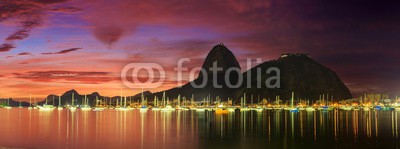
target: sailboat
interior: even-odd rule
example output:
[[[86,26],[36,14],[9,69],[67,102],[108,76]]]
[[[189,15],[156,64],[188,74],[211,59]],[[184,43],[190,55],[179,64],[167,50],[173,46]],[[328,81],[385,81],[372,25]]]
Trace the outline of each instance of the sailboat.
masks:
[[[244,111],[250,111],[250,108],[246,107],[246,93],[244,93],[244,95],[241,99],[241,106],[240,110],[241,112]]]
[[[230,102],[228,109],[227,107],[228,112],[235,112],[235,110],[236,108],[232,106],[232,104],[232,100],[228,98],[228,102],[229,104]]]
[[[218,104],[220,105],[216,108],[215,113],[218,114],[228,114],[229,112],[222,104]]]
[[[292,92],[291,104],[290,108],[290,112],[299,112],[298,108],[296,107],[294,107],[294,102],[293,104],[294,100],[294,92]]]
[[[186,97],[181,98],[183,99],[183,105],[181,106],[181,110],[186,111],[190,110],[187,106],[187,102]]]
[[[144,103],[145,98],[144,100],[144,98],[143,89],[142,87],[141,99],[141,103],[140,112],[147,112],[148,108]]]
[[[21,104],[21,101],[19,101],[19,107],[17,108],[23,108]]]
[[[129,107],[127,107],[127,97],[126,96],[124,97],[121,96],[121,107],[118,109],[124,111],[133,110]],[[123,105],[122,107],[122,102],[124,102]]]
[[[192,94],[190,105],[190,110],[196,110],[197,108],[195,105],[194,98],[194,94]]]
[[[323,99],[322,97],[323,103],[324,105],[319,108],[319,110],[324,111],[328,111],[333,110],[333,107],[332,106],[328,106],[329,96],[329,94],[326,95],[326,102],[325,99],[325,94],[323,94]],[[332,99],[333,101],[333,96]]]
[[[11,105],[10,107],[9,104],[9,99],[7,99],[7,105],[3,107],[6,109],[12,109]]]
[[[76,109],[75,105],[74,104],[75,99],[74,98],[74,93],[72,93],[72,100],[71,98],[72,105],[68,108],[72,111],[75,111]]]
[[[124,98],[122,92],[121,90],[120,101],[117,99],[116,108],[115,108],[116,110],[125,111],[131,110],[131,108],[128,108],[127,105],[127,99],[126,95]]]
[[[29,100],[29,105],[28,109],[30,110],[33,109],[32,104],[31,97],[31,93],[30,95],[30,100],[29,98],[30,102]]]
[[[166,112],[170,111],[174,111],[176,109],[173,108],[171,108],[173,107],[169,105],[167,100],[168,100],[170,99],[166,99],[165,92],[163,92],[163,98],[162,96],[163,105],[164,107],[160,110]]]
[[[311,105],[310,107],[310,102],[308,100],[308,106],[305,110],[309,112],[315,111],[315,107],[314,109]]]
[[[215,113],[218,114],[228,114],[229,112],[224,105],[220,102],[220,99],[217,95],[216,99],[217,105],[218,105],[215,110]]]
[[[206,101],[204,97],[203,99],[203,106],[201,107],[197,107],[196,112],[204,112],[205,110],[205,108],[204,108],[206,104]]]
[[[34,98],[34,102],[35,104],[33,108],[35,109],[39,109],[39,106],[36,98]]]
[[[178,95],[177,102],[176,110],[182,110],[182,107],[180,105],[180,101],[181,97],[182,96]]]
[[[88,100],[87,95],[85,95],[83,100],[81,101],[83,102],[81,106],[81,110],[84,111],[90,111],[91,109],[91,108],[88,104]]]
[[[48,100],[46,96],[46,99],[45,104],[44,104],[41,106],[39,106],[39,110],[44,111],[50,111],[54,110],[54,106],[52,105],[48,105]]]
[[[154,98],[152,110],[155,111],[160,111],[161,110],[158,106],[158,99],[156,95]]]
[[[94,109],[92,110],[95,111],[103,111],[104,109],[104,107],[103,106],[99,106],[98,101],[99,103],[98,96],[96,96],[96,104]]]

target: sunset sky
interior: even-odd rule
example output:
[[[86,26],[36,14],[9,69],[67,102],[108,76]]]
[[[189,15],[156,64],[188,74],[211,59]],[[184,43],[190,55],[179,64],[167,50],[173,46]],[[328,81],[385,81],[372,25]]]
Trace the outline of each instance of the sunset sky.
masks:
[[[177,86],[174,69],[179,58],[191,58],[191,62],[183,64],[189,68],[200,67],[207,54],[215,44],[222,42],[236,55],[244,71],[246,58],[261,58],[265,61],[278,58],[282,53],[296,52],[309,53],[313,59],[335,71],[355,96],[367,92],[400,94],[400,3],[395,1],[386,1],[358,0],[350,2],[346,0],[321,1],[317,0],[300,1],[296,0],[247,1],[231,0],[185,0],[151,1],[115,0],[0,0],[0,7],[0,70],[0,98],[12,97],[19,99],[26,98],[31,94],[35,97],[44,97],[49,94],[61,94],[70,89],[75,89],[82,94],[97,91],[102,95],[119,95],[121,91],[130,95],[140,92],[140,89],[128,89],[121,83],[120,72],[125,65],[132,62],[151,62],[161,64],[167,72],[166,84],[149,91],[159,91]]]

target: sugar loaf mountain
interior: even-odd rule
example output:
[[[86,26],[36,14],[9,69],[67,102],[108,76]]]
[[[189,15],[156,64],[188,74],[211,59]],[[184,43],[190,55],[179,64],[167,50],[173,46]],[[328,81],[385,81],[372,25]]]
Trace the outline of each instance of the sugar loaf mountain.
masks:
[[[249,97],[253,95],[254,98],[265,99],[270,99],[278,96],[283,100],[289,100],[293,91],[297,99],[306,99],[315,100],[319,99],[321,95],[332,97],[336,100],[343,99],[350,99],[352,96],[349,90],[340,79],[335,72],[311,59],[307,54],[284,54],[279,59],[265,62],[241,74],[235,73],[236,71],[229,71],[229,80],[225,80],[225,76],[229,68],[240,69],[241,68],[234,54],[222,43],[213,47],[205,59],[202,68],[208,73],[200,73],[197,79],[182,86],[161,92],[155,93],[153,96],[161,97],[163,92],[171,98],[175,98],[179,95],[189,98],[195,94],[195,99],[199,100],[207,97],[212,98],[220,97],[225,100],[229,98],[237,101],[245,95]],[[280,76],[280,86],[273,88],[268,87],[265,82],[268,82],[268,78]],[[210,70],[216,62],[218,68],[223,68],[214,76]],[[229,87],[227,83],[233,84],[237,84],[239,79],[239,75],[243,75],[241,85],[235,88]],[[268,68],[279,68],[280,74],[267,73]],[[207,79],[203,88],[196,88],[192,84],[201,84],[206,77]],[[216,87],[214,81],[220,86]],[[257,70],[261,72],[257,74]],[[258,83],[262,85],[257,86]]]
[[[161,99],[164,93],[168,99],[175,99],[179,95],[183,98],[190,99],[193,95],[197,101],[207,98],[213,99],[218,98],[222,100],[232,99],[236,104],[245,94],[248,99],[251,96],[258,99],[275,99],[278,95],[281,100],[289,100],[293,91],[296,99],[318,100],[322,94],[330,97],[327,98],[335,100],[348,99],[353,98],[349,90],[340,79],[335,72],[313,60],[308,54],[285,54],[275,60],[267,61],[242,73],[241,68],[234,54],[222,43],[213,47],[206,57],[202,67],[205,71],[199,74],[196,79],[182,86],[159,92],[152,93],[148,91],[144,92],[143,96],[148,99],[156,98]],[[86,96],[90,105],[94,107],[96,98],[103,99],[108,99],[107,101],[114,104],[121,96],[108,97],[102,96],[97,92],[83,96],[73,89],[61,95],[61,105],[71,104],[72,94],[75,99],[78,99],[76,104],[81,104],[83,98]],[[58,105],[58,95],[48,95],[47,100],[48,104]],[[268,79],[278,76],[281,79],[269,82],[276,85],[273,88],[267,86]],[[129,100],[136,101],[140,100],[142,93],[127,97]],[[279,72],[266,73],[269,68],[278,68]],[[16,106],[21,103],[9,99],[10,106]],[[215,66],[220,69],[216,73],[212,73],[211,69]],[[44,104],[46,100],[42,100],[38,104]],[[30,103],[22,102],[23,107]],[[229,80],[225,80],[225,75],[229,76]],[[238,85],[233,87],[227,84]],[[279,81],[279,86],[276,86],[277,81]],[[227,71],[230,69],[236,71]],[[0,102],[4,102],[3,98]]]

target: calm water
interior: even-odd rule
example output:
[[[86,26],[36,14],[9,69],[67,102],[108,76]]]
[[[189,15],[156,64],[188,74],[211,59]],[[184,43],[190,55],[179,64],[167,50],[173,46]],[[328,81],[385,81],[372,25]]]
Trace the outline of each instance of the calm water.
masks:
[[[225,115],[217,115],[212,112],[180,111],[171,112],[151,111],[142,114],[139,110],[127,111],[104,110],[100,112],[79,110],[72,112],[66,109],[59,111],[57,109],[51,112],[15,108],[11,110],[0,109],[0,147],[21,148],[222,148],[248,148],[252,147],[259,148],[369,148],[399,148],[399,132],[400,112],[392,111],[354,111],[308,112],[292,113],[285,111],[243,112],[237,112]]]

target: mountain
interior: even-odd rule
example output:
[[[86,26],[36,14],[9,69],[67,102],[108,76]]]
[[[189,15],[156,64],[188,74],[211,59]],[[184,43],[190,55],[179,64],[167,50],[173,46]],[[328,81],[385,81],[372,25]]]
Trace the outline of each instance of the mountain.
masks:
[[[291,92],[295,92],[295,99],[305,99],[316,100],[322,98],[331,100],[346,99],[353,98],[349,90],[340,79],[335,72],[311,59],[309,55],[305,54],[284,54],[279,59],[265,62],[243,73],[244,79],[243,85],[236,91],[235,96],[236,98],[242,97],[245,92],[248,100],[250,95],[252,95],[256,98],[263,98],[275,100],[275,96],[280,96],[280,99],[285,100],[291,99]],[[268,78],[275,77],[277,76],[277,72],[273,71],[269,74],[265,72],[272,68],[278,68],[280,71],[280,88],[268,88],[265,84]],[[257,78],[257,70],[261,70],[261,81],[262,83],[261,88],[257,88],[257,82],[259,82]],[[251,87],[247,87],[247,80],[250,76]],[[271,84],[277,83],[271,81]]]
[[[234,69],[238,71],[230,73],[230,81],[236,84],[238,77],[240,73],[240,66],[236,58],[232,52],[228,48],[222,44],[220,44],[213,47],[206,57],[202,67],[205,71],[199,74],[198,78],[180,87],[175,88],[171,89],[165,91],[166,96],[171,99],[175,98],[179,95],[183,96],[181,97],[191,98],[193,94],[197,100],[202,100],[207,97],[214,98],[219,97],[225,99],[232,97],[233,94],[236,89],[228,87],[226,83],[224,78],[228,69]],[[149,96],[151,99],[155,96],[162,99],[163,92],[159,92]],[[220,70],[216,71],[216,75],[212,75],[214,63]],[[218,86],[213,85],[215,80]],[[203,85],[203,87],[195,87]]]
[[[0,107],[5,106],[8,104],[9,104],[9,106],[13,107],[17,107],[21,105],[21,106],[25,107],[29,106],[29,102],[23,101],[21,101],[21,103],[18,101],[14,100],[10,98],[11,99],[0,99]]]
[[[213,66],[214,63],[216,63],[219,68],[222,68],[222,70],[218,72],[222,73],[226,71],[227,69],[232,68],[238,68],[240,71],[240,66],[235,56],[227,47],[222,44],[220,44],[215,46],[214,46],[205,59],[204,64],[203,62],[202,68],[208,72],[208,73],[212,72],[210,70]],[[202,77],[202,75],[198,76],[201,77]]]

